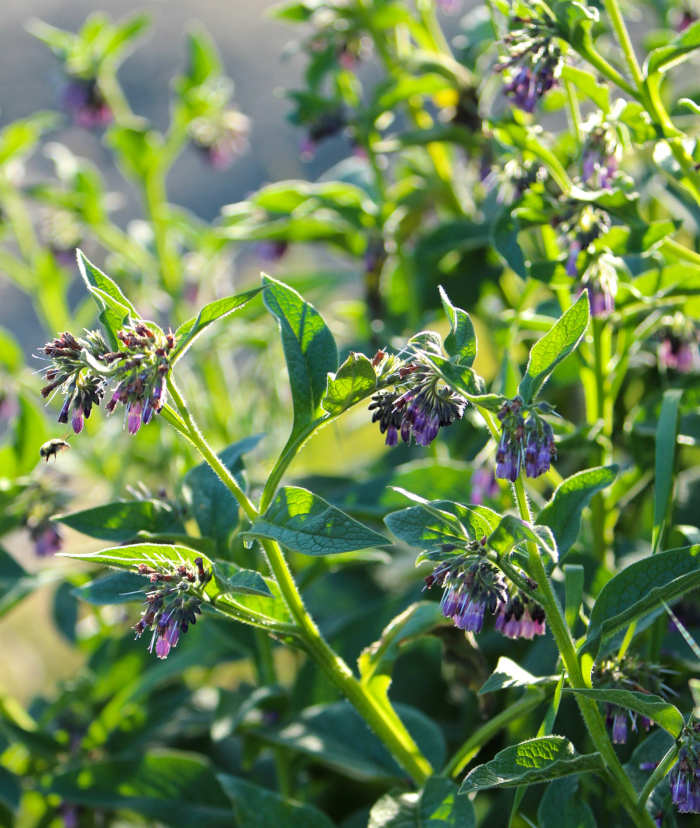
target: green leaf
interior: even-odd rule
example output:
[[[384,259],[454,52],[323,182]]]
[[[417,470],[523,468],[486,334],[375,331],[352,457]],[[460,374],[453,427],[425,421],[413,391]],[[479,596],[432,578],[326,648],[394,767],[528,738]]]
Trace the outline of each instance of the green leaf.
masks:
[[[478,691],[478,695],[516,687],[527,687],[540,684],[553,684],[558,680],[558,676],[548,676],[538,677],[531,674],[509,658],[500,656],[494,671]]]
[[[578,778],[572,777],[566,777],[549,783],[541,799],[537,814],[537,822],[538,828],[562,828],[564,817],[565,828],[597,828],[595,817],[588,804],[582,800],[580,793],[577,793],[579,782]]]
[[[100,319],[105,327],[111,341],[112,346],[116,349],[117,343],[116,333],[123,325],[126,318],[130,316],[135,319],[140,319],[139,314],[115,282],[87,259],[79,248],[76,252],[78,268],[84,283],[101,310]]]
[[[37,112],[24,119],[17,120],[3,128],[0,132],[0,166],[13,159],[19,159],[28,154],[35,148],[43,133],[59,123],[59,117],[56,113],[48,112]]]
[[[518,235],[520,228],[510,208],[504,210],[493,226],[492,243],[494,248],[504,261],[515,273],[523,278],[527,278],[528,274],[527,265],[522,250],[518,241]]]
[[[610,109],[610,91],[607,84],[598,82],[592,73],[570,65],[566,64],[562,67],[561,77],[565,80],[569,81],[582,93],[592,100],[604,113],[608,113]]]
[[[73,589],[73,594],[79,599],[95,605],[106,605],[133,602],[139,602],[144,600],[144,590],[145,582],[143,576],[130,572],[114,572]]]
[[[321,402],[323,409],[330,414],[337,415],[358,402],[364,399],[372,393],[376,387],[376,372],[370,360],[362,354],[353,352],[346,359],[335,374],[328,374],[328,386],[325,394]]]
[[[585,570],[583,566],[579,564],[565,564],[563,568],[565,580],[565,615],[568,627],[573,631],[579,614],[583,598],[585,577]]]
[[[318,416],[327,385],[327,374],[337,370],[337,349],[332,335],[320,314],[293,289],[265,275],[263,279],[265,306],[278,319],[289,377],[294,411],[292,435],[296,434]]]
[[[181,486],[182,495],[198,525],[203,536],[213,538],[223,543],[238,523],[238,505],[228,489],[207,463],[203,463],[188,471],[183,480]],[[244,454],[254,449],[263,435],[253,435],[232,444],[218,454],[224,465],[242,482],[240,476],[243,470],[242,458]]]
[[[318,828],[333,828],[333,822],[323,813],[314,807],[287,799],[273,792],[240,778],[224,774],[218,774],[217,778],[220,784],[231,800],[237,826],[253,826],[257,828]]]
[[[4,474],[12,473],[15,477],[26,474],[36,467],[39,461],[39,448],[49,437],[44,416],[40,408],[24,393],[19,393],[17,399],[19,407],[19,413],[14,425],[14,431],[11,445],[14,451],[14,468],[11,473],[7,468],[2,469]]]
[[[48,781],[45,790],[77,805],[109,810],[130,811],[170,825],[193,825],[230,827],[232,819],[231,803],[224,792],[207,760],[194,754],[154,749],[133,758],[102,760],[90,759],[83,764],[53,776]]]
[[[243,307],[262,290],[261,286],[238,294],[213,301],[202,307],[197,316],[180,325],[175,333],[176,343],[170,360],[173,364],[184,354],[194,341],[209,325]]]
[[[527,404],[535,398],[555,367],[576,348],[583,336],[589,321],[589,305],[587,292],[584,292],[580,297],[563,315],[543,337],[535,343],[531,349],[525,375],[520,383],[519,392]]]
[[[604,766],[599,753],[585,754],[577,754],[571,742],[560,736],[549,736],[528,740],[502,750],[490,761],[471,770],[460,787],[460,795],[495,787],[502,788],[540,783],[561,777],[584,772],[604,771]]]
[[[647,76],[658,72],[663,73],[690,57],[692,52],[700,47],[700,21],[695,21],[684,31],[678,34],[671,43],[652,50],[647,59],[645,68]]]
[[[456,785],[447,778],[434,776],[427,780],[423,789],[417,792],[387,794],[377,801],[372,808],[367,828],[443,828],[476,828],[476,818],[473,806],[467,797],[458,797]]]
[[[156,567],[167,567],[178,566],[182,564],[194,564],[195,559],[201,557],[206,567],[211,567],[211,561],[199,551],[180,545],[140,543],[113,547],[94,552],[78,553],[59,553],[60,556],[120,569],[124,569],[132,571],[141,563]]]
[[[656,433],[655,463],[654,512],[653,539],[652,545],[654,552],[658,548],[667,519],[673,486],[673,480],[676,451],[676,440],[678,431],[680,402],[683,395],[683,389],[669,389],[664,392]]]
[[[462,545],[470,540],[467,536],[451,519],[449,514],[444,517],[438,516],[422,506],[411,507],[388,514],[384,519],[386,525],[394,535],[408,545],[423,550],[439,549],[444,545]],[[438,509],[448,503],[438,501],[431,504]]]
[[[451,332],[445,339],[444,346],[447,353],[456,363],[471,366],[476,358],[477,348],[477,341],[474,328],[468,313],[460,308],[453,306],[443,288],[439,286],[440,296],[444,310],[450,324]]]
[[[342,553],[379,546],[386,546],[390,543],[384,536],[366,527],[320,497],[301,487],[283,487],[268,508],[243,535],[269,538],[277,541],[288,549],[312,556]]]
[[[594,494],[610,485],[615,479],[618,469],[615,465],[604,467],[596,467],[582,471],[568,478],[558,485],[549,501],[538,514],[536,521],[538,525],[546,525],[550,527],[556,539],[560,555],[564,556],[575,542],[578,536],[582,512],[589,503]]]
[[[59,584],[54,593],[52,604],[52,618],[54,626],[69,642],[75,643],[76,639],[76,626],[78,619],[78,602],[74,594],[72,585],[68,582],[64,582]]]
[[[683,715],[676,707],[658,695],[621,689],[607,688],[587,689],[565,688],[565,692],[571,692],[594,700],[600,703],[606,703],[629,709],[646,717],[662,727],[674,737],[678,737],[684,725]]]
[[[240,568],[230,562],[216,562],[214,566],[214,574],[222,593],[240,593],[252,595],[258,595],[267,597],[272,595],[270,588],[261,574],[254,570]]]
[[[64,515],[56,515],[54,519],[87,536],[117,543],[123,543],[135,539],[140,531],[165,534],[184,533],[184,527],[180,515],[168,504],[159,500],[138,500],[136,501],[119,501],[89,509]]]
[[[355,710],[346,700],[329,704],[309,707],[281,727],[256,730],[256,737],[305,755],[347,777],[361,781],[394,782],[404,779],[405,773]],[[440,728],[416,709],[397,703],[396,711],[428,761],[435,766],[441,766],[444,760],[445,744]]]
[[[384,629],[379,639],[364,649],[357,660],[362,684],[370,686],[379,678],[383,690],[387,690],[390,683],[393,665],[403,649],[416,640],[428,634],[434,629],[452,624],[450,619],[445,618],[438,603],[430,601],[421,601],[413,604],[393,619]]]
[[[661,241],[676,231],[677,225],[672,221],[657,221],[648,223],[639,220],[628,226],[616,225],[595,240],[592,246],[594,250],[601,251],[608,250],[618,256],[623,256],[647,253]]]
[[[621,571],[605,584],[598,597],[591,612],[589,628],[585,645],[586,650],[592,648],[600,638],[607,638],[642,616],[660,608],[662,600],[669,603],[700,585],[700,544],[658,553],[633,563]]]
[[[552,534],[548,527],[540,526],[533,527],[513,515],[505,515],[486,542],[488,546],[503,555],[507,554],[513,547],[522,543],[531,542],[544,549],[555,563],[558,559],[558,553],[556,543]]]

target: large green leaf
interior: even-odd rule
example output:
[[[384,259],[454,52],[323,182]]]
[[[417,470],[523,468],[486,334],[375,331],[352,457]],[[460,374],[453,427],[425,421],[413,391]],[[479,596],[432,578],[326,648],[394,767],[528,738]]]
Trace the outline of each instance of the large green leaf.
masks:
[[[81,250],[77,250],[77,262],[79,271],[87,288],[92,295],[101,311],[100,318],[106,329],[114,348],[117,344],[116,333],[123,325],[126,318],[130,316],[136,319],[140,318],[136,309],[113,280],[88,260]]]
[[[337,349],[332,335],[320,314],[293,289],[265,275],[263,281],[263,296],[266,307],[278,320],[288,372],[294,409],[293,436],[318,416],[322,400],[326,390],[328,373],[337,371]]]
[[[0,801],[5,807],[14,812],[19,808],[22,792],[20,778],[3,766],[0,766]]]
[[[278,493],[264,514],[254,521],[249,530],[241,534],[273,539],[289,549],[313,556],[343,553],[372,547],[389,545],[389,541],[382,535],[366,527],[312,492],[299,487],[284,487]]]
[[[219,773],[217,778],[221,786],[229,797],[232,803],[237,825],[242,827],[247,826],[258,828],[333,828],[333,822],[322,812],[310,805],[287,799],[273,792],[238,777]]]
[[[540,684],[553,684],[558,680],[558,676],[546,676],[538,677],[533,675],[509,658],[500,656],[495,669],[479,690],[477,694],[482,695],[490,692],[517,687],[528,687]]]
[[[215,300],[202,307],[197,316],[183,323],[175,332],[176,344],[171,356],[171,362],[173,363],[182,356],[200,334],[212,323],[229,315],[235,311],[243,307],[262,290],[261,286],[239,294]]]
[[[543,549],[556,562],[558,558],[558,552],[556,542],[550,529],[546,526],[532,526],[519,518],[512,515],[505,515],[489,537],[487,542],[488,546],[504,556],[515,546],[525,543],[533,543]]]
[[[134,758],[98,760],[91,759],[68,770],[50,777],[45,786],[46,793],[55,794],[74,804],[111,811],[127,811],[171,825],[231,826],[232,818],[231,803],[206,759],[196,755],[167,750],[152,750]]]
[[[238,505],[227,488],[207,463],[202,463],[189,471],[182,480],[182,493],[203,536],[222,541],[226,539],[238,522]],[[253,435],[230,445],[218,455],[225,467],[241,481],[240,476],[243,470],[242,458],[244,454],[254,449],[263,435]]]
[[[606,638],[626,627],[633,621],[660,608],[662,601],[671,602],[700,585],[700,544],[662,552],[635,562],[621,571],[606,583],[598,596],[591,613],[585,649],[593,648],[601,638]]]
[[[578,536],[582,511],[587,506],[594,494],[611,484],[617,473],[617,466],[592,468],[576,473],[559,484],[550,499],[537,516],[537,524],[549,526],[553,531],[561,557],[569,550]]]
[[[372,732],[362,718],[347,701],[309,707],[282,727],[256,730],[256,736],[272,744],[280,745],[309,757],[350,778],[367,781],[393,782],[404,779],[405,774],[388,751]],[[444,760],[445,748],[444,739],[438,726],[414,708],[398,704],[396,711],[429,762],[435,766],[440,766]]]
[[[569,776],[551,782],[543,795],[537,812],[538,828],[563,828],[563,824],[568,828],[597,828],[595,818],[588,804],[581,799],[581,795],[577,791],[579,784],[578,778]]]
[[[576,348],[583,336],[589,321],[589,305],[587,293],[584,291],[577,301],[571,306],[543,337],[531,347],[526,373],[519,386],[519,393],[527,403],[532,401],[537,395],[555,367]]]
[[[468,797],[459,797],[456,785],[447,778],[434,776],[428,779],[421,791],[406,793],[389,793],[376,802],[371,811],[367,828],[444,828],[474,828],[477,822],[473,806]]]
[[[113,572],[81,586],[74,588],[73,592],[75,596],[89,603],[97,605],[105,605],[144,601],[144,590],[145,582],[144,578],[136,573],[128,572]]]
[[[140,531],[163,534],[184,533],[184,526],[178,513],[168,504],[158,500],[138,500],[134,501],[120,501],[73,513],[56,516],[54,519],[85,535],[103,540],[121,543],[135,539]]]
[[[659,696],[654,694],[613,688],[601,688],[587,689],[565,688],[565,692],[569,692],[590,698],[600,703],[605,703],[625,708],[640,714],[651,720],[676,737],[680,734],[684,724],[683,714],[675,706]]]
[[[577,754],[571,742],[560,736],[548,736],[528,740],[502,750],[490,761],[471,770],[460,787],[460,795],[495,787],[502,788],[533,784],[549,781],[557,778],[583,772],[602,771],[604,766],[599,753]]]

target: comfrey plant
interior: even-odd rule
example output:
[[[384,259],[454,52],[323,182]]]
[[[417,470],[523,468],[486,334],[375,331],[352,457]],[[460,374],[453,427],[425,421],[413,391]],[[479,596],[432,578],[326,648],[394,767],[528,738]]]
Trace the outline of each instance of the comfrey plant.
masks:
[[[329,826],[478,825],[603,825],[615,828],[689,825],[700,809],[700,755],[694,658],[698,658],[697,406],[700,182],[696,103],[676,67],[692,65],[700,31],[686,3],[649,4],[655,32],[633,44],[618,4],[496,0],[441,23],[459,4],[417,0],[293,0],[274,14],[303,28],[304,87],[291,93],[302,162],[337,152],[348,156],[316,180],[265,184],[208,223],[168,199],[169,172],[188,146],[204,174],[217,174],[264,138],[232,102],[233,88],[207,35],[193,28],[164,129],[133,113],[117,79],[117,66],[146,24],[141,16],[117,23],[97,14],[76,35],[36,23],[31,28],[60,59],[72,92],[59,99],[76,126],[96,131],[142,199],[143,214],[124,229],[101,171],[54,140],[43,147],[55,171],[45,181],[24,166],[57,119],[41,112],[0,132],[0,268],[35,302],[42,383],[22,368],[21,350],[0,330],[0,535],[0,614],[36,593],[31,619],[48,616],[79,665],[60,686],[40,691],[27,708],[3,693],[0,699],[0,822],[34,825],[158,824]],[[66,251],[79,242],[105,269],[76,254],[87,302],[78,302]],[[252,256],[265,261],[275,275],[240,292]],[[11,631],[13,656],[34,646],[24,616]],[[312,274],[306,259],[321,246],[325,270]],[[51,613],[38,609],[49,586]]]

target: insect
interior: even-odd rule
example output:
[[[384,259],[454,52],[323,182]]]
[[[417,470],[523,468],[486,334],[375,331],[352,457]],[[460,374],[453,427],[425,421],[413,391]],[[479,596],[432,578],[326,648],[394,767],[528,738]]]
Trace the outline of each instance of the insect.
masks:
[[[64,439],[58,438],[54,438],[41,445],[39,453],[41,458],[47,463],[51,457],[57,458],[58,453],[70,447],[69,443]]]

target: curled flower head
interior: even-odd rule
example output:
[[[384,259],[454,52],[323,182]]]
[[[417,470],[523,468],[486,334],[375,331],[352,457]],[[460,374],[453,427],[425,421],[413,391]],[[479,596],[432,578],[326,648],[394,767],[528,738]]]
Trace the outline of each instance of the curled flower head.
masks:
[[[698,350],[698,343],[699,339],[698,330],[693,321],[679,313],[669,319],[668,325],[663,329],[658,350],[658,363],[666,369],[672,369],[681,373],[690,373],[698,368],[700,361],[700,354]]]
[[[414,442],[421,446],[428,446],[436,437],[441,427],[445,427],[462,418],[467,401],[447,386],[430,364],[410,360],[402,363],[386,380],[393,385],[393,390],[382,390],[373,395],[369,410],[373,411],[372,422],[378,422],[382,434],[386,433],[386,445],[393,446],[398,443],[399,434],[404,443]]]
[[[337,135],[346,127],[348,122],[346,113],[342,107],[337,107],[318,114],[312,119],[309,125],[307,134],[301,144],[301,155],[304,160],[309,160],[313,158],[318,144]]]
[[[480,542],[472,542],[465,552],[455,553],[447,549],[445,555],[425,579],[426,588],[437,586],[444,589],[440,604],[444,617],[451,618],[456,627],[467,632],[481,633],[487,612],[495,617],[494,628],[507,637],[532,639],[536,635],[543,635],[545,631],[545,613],[541,606],[521,593],[499,569],[486,558],[485,539]]]
[[[693,716],[681,735],[682,743],[678,756],[678,762],[669,774],[669,782],[672,802],[680,813],[700,813],[700,721]]]
[[[128,432],[133,435],[138,431],[142,423],[147,425],[156,413],[160,412],[166,400],[165,380],[170,367],[169,356],[176,342],[172,333],[164,334],[161,330],[154,331],[142,321],[119,331],[117,335],[124,349],[107,355],[103,358],[115,365],[114,378],[117,386],[105,407],[110,414],[120,402],[125,406]]]
[[[43,219],[41,226],[41,235],[44,242],[49,248],[58,262],[65,267],[72,267],[75,263],[75,250],[79,247],[83,237],[82,229],[72,214],[65,210],[50,210]]]
[[[581,154],[581,167],[582,179],[588,186],[598,189],[611,189],[612,183],[618,169],[619,145],[616,132],[612,126],[600,120],[600,117],[594,116],[594,120],[590,121],[584,128],[586,136]]]
[[[233,159],[240,155],[247,149],[250,130],[250,118],[235,109],[229,108],[195,119],[190,126],[190,135],[195,146],[203,151],[209,162],[215,169],[224,169],[229,166]]]
[[[523,465],[528,477],[537,477],[546,472],[557,455],[552,428],[540,415],[535,408],[531,409],[526,421],[524,407],[521,399],[517,397],[504,403],[497,415],[502,425],[502,430],[496,453],[496,477],[514,482],[517,478]]]
[[[571,207],[565,218],[557,223],[563,247],[568,251],[565,267],[566,274],[574,278],[579,277],[586,266],[586,256],[582,256],[594,241],[610,228],[610,219],[606,212],[595,207],[575,205]]]
[[[583,274],[580,282],[582,289],[588,288],[591,315],[595,317],[606,317],[615,310],[615,298],[617,291],[617,275],[616,270],[609,257],[604,254],[594,259]]]
[[[515,106],[529,113],[534,112],[537,102],[555,85],[561,70],[562,54],[556,40],[554,26],[548,21],[536,18],[513,17],[510,33],[504,38],[509,54],[496,66],[496,70],[508,72],[509,80],[504,91],[512,99]]]
[[[109,349],[99,332],[91,331],[78,339],[68,332],[62,333],[44,346],[41,352],[49,361],[48,366],[42,370],[47,383],[41,390],[42,397],[47,398],[59,391],[65,395],[64,402],[57,421],[67,423],[70,415],[75,434],[82,431],[85,419],[89,418],[93,405],[99,406],[106,387],[106,380],[94,368],[95,363],[106,355]]]
[[[185,634],[191,625],[196,623],[197,615],[201,614],[201,605],[203,598],[203,591],[212,576],[211,570],[205,570],[202,558],[196,558],[192,564],[184,564],[177,566],[156,567],[144,564],[139,565],[138,573],[146,577],[153,588],[146,592],[146,602],[141,618],[133,627],[137,639],[149,629],[152,633],[148,651],[165,660],[173,648],[177,646],[181,634]]]
[[[100,88],[96,78],[88,78],[72,77],[68,82],[64,90],[62,100],[63,106],[73,119],[76,125],[89,129],[103,127],[109,125],[113,119],[113,114]]]

